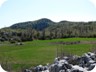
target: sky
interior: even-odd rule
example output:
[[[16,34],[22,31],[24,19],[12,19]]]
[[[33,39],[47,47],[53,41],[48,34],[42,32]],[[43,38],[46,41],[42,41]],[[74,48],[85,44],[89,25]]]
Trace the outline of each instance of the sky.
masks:
[[[82,21],[86,22],[91,21],[96,21],[96,0],[0,0],[0,28],[7,27],[19,22],[32,21],[37,20],[43,18],[47,18],[52,20],[53,21],[58,22],[63,20],[72,21]]]

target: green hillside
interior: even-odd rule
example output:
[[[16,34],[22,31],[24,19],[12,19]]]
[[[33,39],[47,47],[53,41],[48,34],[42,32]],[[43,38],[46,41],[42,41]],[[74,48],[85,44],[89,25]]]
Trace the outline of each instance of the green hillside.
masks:
[[[30,28],[38,30],[43,30],[48,27],[52,24],[53,24],[55,23],[50,20],[46,18],[42,18],[42,19],[34,21],[23,22],[14,24],[15,25],[10,26],[10,28],[15,29],[26,29]]]

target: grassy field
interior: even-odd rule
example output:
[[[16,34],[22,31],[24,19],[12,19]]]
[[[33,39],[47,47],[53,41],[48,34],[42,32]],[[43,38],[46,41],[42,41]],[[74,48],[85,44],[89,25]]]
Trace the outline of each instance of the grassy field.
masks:
[[[5,61],[12,63],[13,63],[13,67],[14,69],[18,69],[23,66],[24,68],[24,66],[26,67],[35,66],[41,64],[52,63],[55,57],[56,57],[56,52],[58,47],[59,52],[60,51],[62,47],[64,53],[74,54],[78,55],[82,55],[84,53],[90,51],[94,46],[95,48],[95,44],[87,43],[76,44],[68,45],[58,44],[54,44],[52,43],[59,42],[67,42],[78,41],[82,41],[80,42],[86,41],[90,42],[92,41],[96,41],[96,38],[67,38],[65,39],[61,39],[45,40],[36,40],[28,42],[24,42],[24,45],[21,45],[11,44],[8,42],[0,42],[0,62],[5,62],[3,61],[7,62]]]

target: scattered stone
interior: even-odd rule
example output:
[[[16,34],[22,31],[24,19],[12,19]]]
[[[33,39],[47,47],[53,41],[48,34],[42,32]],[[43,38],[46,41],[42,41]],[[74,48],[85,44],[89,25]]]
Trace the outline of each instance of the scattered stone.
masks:
[[[39,65],[34,68],[33,67],[33,72],[96,72],[96,54],[94,53],[89,52],[87,53],[86,53],[80,57],[81,56],[77,56],[75,55],[70,57],[66,56],[61,58],[62,57],[59,57],[55,58],[54,62],[53,63],[53,64],[48,65],[50,64],[43,66],[44,65]],[[29,71],[27,68],[25,72],[31,72],[30,68]]]
[[[23,45],[23,43],[22,42],[18,42],[18,43],[15,44],[17,45]]]

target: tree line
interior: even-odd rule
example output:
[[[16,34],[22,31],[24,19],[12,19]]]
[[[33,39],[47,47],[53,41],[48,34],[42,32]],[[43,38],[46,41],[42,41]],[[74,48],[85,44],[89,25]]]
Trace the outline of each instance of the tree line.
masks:
[[[11,43],[18,42],[30,41],[39,39],[40,40],[44,40],[48,39],[52,40],[50,39],[65,38],[80,37],[90,37],[95,38],[96,36],[96,22],[73,22],[65,21],[57,22],[57,23],[47,19],[40,19],[42,20],[35,21],[33,25],[33,21],[31,26],[31,23],[28,22],[20,23],[13,25],[10,27],[5,28],[1,29],[0,30],[0,41],[10,41]]]

